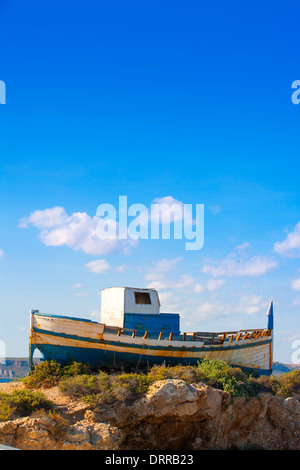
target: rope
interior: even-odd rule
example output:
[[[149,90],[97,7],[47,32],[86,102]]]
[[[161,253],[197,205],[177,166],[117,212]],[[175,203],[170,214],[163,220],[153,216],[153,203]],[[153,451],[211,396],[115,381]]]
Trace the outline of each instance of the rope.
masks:
[[[135,371],[136,372],[138,368],[141,358],[143,354],[143,349],[145,345],[144,343],[142,346],[142,351],[139,357],[139,358]]]

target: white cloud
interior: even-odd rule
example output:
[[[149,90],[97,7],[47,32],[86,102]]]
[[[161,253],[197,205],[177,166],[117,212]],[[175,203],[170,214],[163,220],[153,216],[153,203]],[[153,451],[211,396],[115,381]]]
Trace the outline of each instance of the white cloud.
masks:
[[[83,284],[81,283],[74,283],[73,286],[73,288],[79,288],[83,287]]]
[[[0,249],[0,259],[3,258],[4,254],[4,250],[2,249]]]
[[[69,216],[63,207],[55,207],[50,209],[40,210],[31,213],[29,217],[24,217],[20,220],[19,227],[27,228],[31,225],[39,229],[41,241],[47,246],[67,246],[71,249],[93,255],[103,255],[116,252],[121,252],[127,255],[131,246],[136,246],[137,242],[129,238],[121,240],[116,237],[112,238],[100,239],[97,235],[96,230],[99,218],[95,216],[91,217],[86,212],[76,212]],[[120,229],[117,223],[117,229]]]
[[[300,306],[300,297],[299,297],[295,299],[294,298],[293,305],[293,306],[298,307]]]
[[[141,227],[148,226],[150,223],[153,224],[161,225],[174,223],[179,221],[180,223],[185,217],[185,224],[193,224],[192,214],[187,205],[171,196],[167,196],[163,197],[154,199],[149,207],[144,206],[144,210],[137,216],[138,221],[138,225],[143,226]]]
[[[115,271],[121,273],[125,272],[128,268],[128,265],[124,264],[120,265],[115,268]]]
[[[300,278],[298,279],[296,279],[292,281],[292,289],[297,290],[295,291],[300,291]]]
[[[219,205],[212,205],[214,206],[209,206],[209,210],[211,211],[213,215],[215,215],[221,211],[221,206]]]
[[[159,297],[161,306],[161,311],[163,312],[176,313],[180,312],[181,314],[181,308],[180,303],[181,305],[181,300],[171,291],[165,291],[161,293],[159,293]]]
[[[256,295],[248,295],[241,297],[241,298],[236,308],[236,311],[240,313],[245,313],[249,315],[251,315],[259,312],[259,311],[267,309],[268,305],[268,303],[262,300],[262,296]]]
[[[175,271],[177,269],[178,265],[182,258],[178,257],[179,258],[164,258],[158,261],[151,267],[149,271],[144,274],[144,280],[150,281],[147,287],[149,288],[153,288],[159,291],[168,290],[175,290],[188,293],[201,293],[205,288],[199,283],[190,275],[186,274],[182,274],[177,280],[170,279],[169,274],[166,280],[166,275]]]
[[[120,225],[116,220],[103,219],[104,227],[99,223],[102,219],[97,216],[90,216],[85,212],[74,212],[69,216],[64,208],[59,206],[40,210],[36,210],[26,217],[21,218],[18,226],[21,228],[36,227],[40,232],[39,236],[42,242],[47,246],[67,246],[71,249],[93,255],[103,255],[120,252],[128,255],[130,248],[137,246],[139,238],[132,228]],[[184,217],[184,226],[193,224],[192,215],[188,207],[171,196],[154,199],[149,211],[145,205],[145,210],[138,218],[138,226],[143,226],[151,223],[151,230],[153,222],[155,227],[161,225],[166,233],[170,224],[181,221],[176,230],[180,229],[182,221]],[[122,235],[119,239],[119,234]]]
[[[158,291],[169,290],[175,290],[191,294],[199,294],[205,291],[206,289],[211,292],[220,288],[226,282],[222,279],[211,279],[207,281],[206,286],[197,280],[190,274],[183,274],[179,277],[170,279],[170,277],[166,278],[166,274],[177,270],[178,264],[183,258],[176,258],[170,259],[164,258],[155,263],[153,267],[144,275],[144,280],[150,281],[147,287],[157,289]]]
[[[150,270],[150,271],[145,274],[144,278],[149,281],[154,280],[162,280],[164,277],[166,273],[176,270],[179,262],[183,259],[181,258],[175,258],[171,259],[167,258],[163,258],[155,263],[154,265]]]
[[[210,279],[207,283],[207,289],[210,291],[214,291],[218,289],[223,285],[225,284],[225,281],[221,279]]]
[[[197,294],[202,293],[205,289],[205,287],[200,283],[196,283],[195,285],[194,283],[193,289],[193,293]]]
[[[215,312],[219,310],[219,306],[218,304],[214,302],[207,301],[203,303],[197,308],[197,313],[204,314],[210,314]]]
[[[219,316],[226,315],[230,314],[231,312],[229,308],[224,303],[217,300],[208,300],[197,307],[196,312],[197,316],[197,320],[202,319],[200,320],[205,320],[209,318],[215,318]]]
[[[101,274],[108,271],[108,270],[110,266],[108,262],[106,260],[102,259],[96,259],[98,260],[93,260],[85,264],[85,267],[90,271],[97,274]]]
[[[160,220],[160,223],[169,222],[169,221],[174,222],[182,219],[187,213],[187,208],[186,206],[184,215],[184,204],[180,201],[176,199],[171,196],[165,196],[167,197],[157,198],[153,200],[153,206],[151,206],[151,220],[155,221]],[[190,215],[192,213],[188,212]]]
[[[63,225],[66,221],[68,217],[66,212],[64,208],[58,206],[50,209],[38,210],[31,213],[29,217],[25,217],[21,218],[19,223],[19,227],[23,228],[27,228],[32,225],[40,229],[48,229],[57,226]]]
[[[153,288],[159,291],[166,290],[173,290],[188,293],[192,293],[199,294],[205,290],[204,286],[196,281],[192,276],[187,274],[183,274],[176,280],[152,279],[147,288]]]
[[[268,303],[263,300],[262,296],[254,295],[245,295],[240,298],[238,302],[234,305],[230,305],[216,298],[208,299],[196,308],[195,309],[196,317],[197,321],[201,320],[214,319],[218,318],[218,317],[236,314],[243,314],[252,315],[268,308]]]
[[[201,293],[204,289],[204,288],[201,284],[196,282],[192,275],[184,274],[176,281],[175,282],[171,282],[172,287],[177,290],[183,291],[187,293]]]
[[[91,311],[89,316],[94,319],[99,319],[100,317],[100,311],[96,309],[95,309]]]
[[[245,242],[235,247],[235,250],[240,253],[243,253],[250,245],[250,243],[249,242]]]
[[[300,223],[299,221],[292,232],[288,234],[285,240],[281,242],[276,242],[274,245],[274,251],[282,256],[285,256],[291,258],[296,258],[300,257]]]
[[[155,289],[159,292],[165,290],[167,290],[171,288],[171,283],[168,281],[160,280],[156,280],[154,279],[145,287]]]
[[[85,292],[77,292],[73,294],[74,296],[79,297],[88,297],[89,294]]]
[[[233,277],[247,277],[245,276],[253,277],[260,276],[265,274],[278,266],[278,263],[274,260],[268,257],[260,256],[254,256],[250,258],[238,258],[236,253],[231,253],[226,258],[219,261],[215,261],[209,262],[203,266],[202,271],[203,273],[208,274],[214,277],[222,276]]]

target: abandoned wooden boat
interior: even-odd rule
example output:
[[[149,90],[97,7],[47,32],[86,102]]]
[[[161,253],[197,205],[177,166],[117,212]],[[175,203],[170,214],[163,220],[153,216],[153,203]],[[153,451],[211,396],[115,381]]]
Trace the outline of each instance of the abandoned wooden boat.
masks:
[[[204,358],[225,360],[229,365],[250,369],[266,375],[272,371],[273,330],[273,303],[271,302],[268,312],[268,324],[266,329],[252,329],[222,332],[180,332],[180,319],[179,314],[160,313],[160,304],[157,291],[153,289],[140,289],[124,287],[113,287],[102,290],[101,315],[101,323],[78,318],[40,313],[38,310],[31,310],[30,343],[30,362],[32,363],[34,351],[38,349],[42,354],[44,360],[54,360],[63,363],[74,361],[107,367],[138,366],[164,363],[169,364],[195,365]]]

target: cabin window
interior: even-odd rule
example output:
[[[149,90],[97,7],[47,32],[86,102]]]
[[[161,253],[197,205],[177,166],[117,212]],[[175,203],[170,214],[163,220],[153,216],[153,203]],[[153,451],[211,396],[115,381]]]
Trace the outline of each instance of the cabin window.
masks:
[[[136,305],[137,304],[151,304],[150,294],[146,292],[134,292],[135,298]]]

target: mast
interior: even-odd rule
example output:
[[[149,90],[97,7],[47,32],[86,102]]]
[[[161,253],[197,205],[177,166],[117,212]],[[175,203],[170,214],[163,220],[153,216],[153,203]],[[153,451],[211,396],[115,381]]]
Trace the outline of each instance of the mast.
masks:
[[[274,324],[273,305],[273,301],[271,301],[267,314],[268,318],[268,330],[271,330],[271,341],[269,347],[269,369],[270,373],[272,372],[273,356],[273,334]]]

